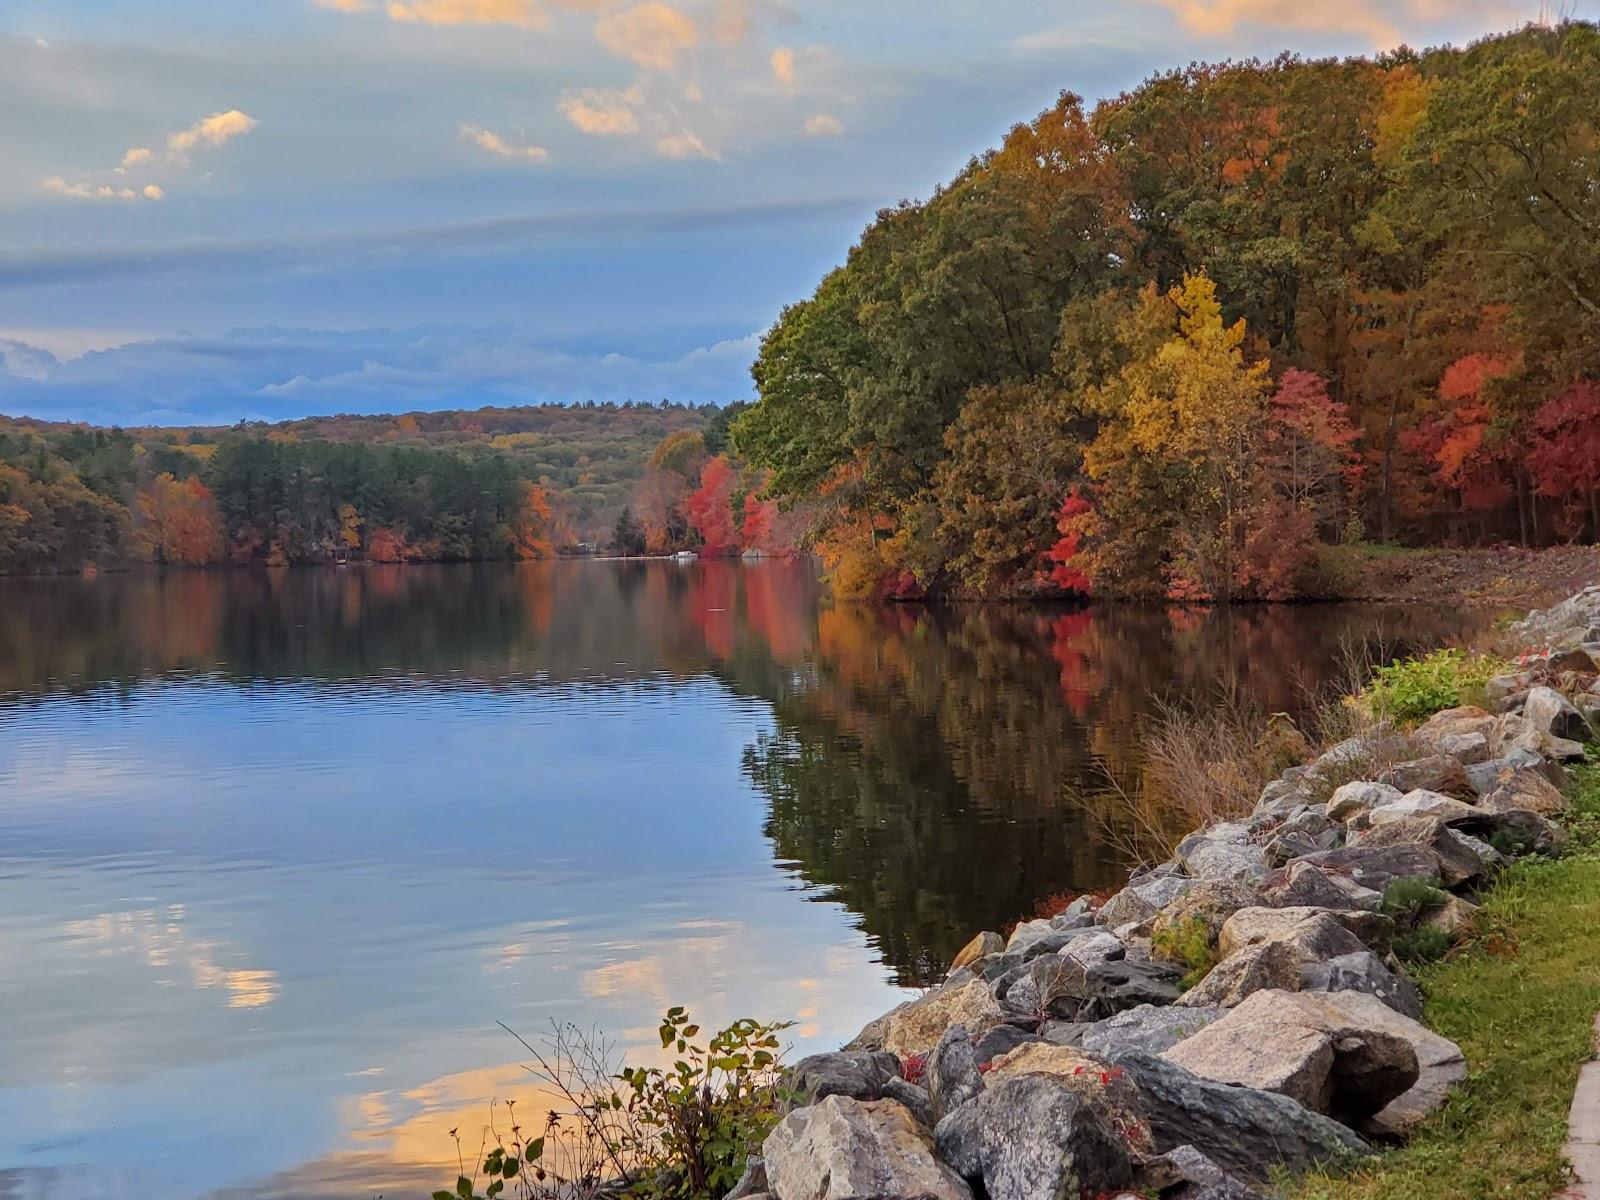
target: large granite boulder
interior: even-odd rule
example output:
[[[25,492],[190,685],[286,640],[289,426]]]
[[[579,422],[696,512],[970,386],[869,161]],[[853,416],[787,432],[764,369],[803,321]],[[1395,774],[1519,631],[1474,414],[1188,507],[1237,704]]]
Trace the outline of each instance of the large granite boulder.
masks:
[[[814,1104],[830,1095],[841,1095],[860,1100],[875,1100],[881,1098],[885,1084],[902,1074],[900,1060],[891,1052],[862,1050],[816,1054],[802,1059],[789,1068],[785,1084],[804,1099],[805,1104]]]
[[[1178,847],[1175,855],[1192,877],[1203,880],[1250,882],[1266,875],[1269,869],[1262,847],[1240,838],[1233,829],[1221,825],[1185,838]]]
[[[1162,932],[1175,930],[1195,921],[1204,925],[1209,941],[1215,942],[1225,921],[1240,909],[1259,905],[1261,901],[1255,889],[1241,881],[1225,880],[1200,880],[1192,888],[1162,909],[1155,919],[1152,928],[1153,935],[1159,936]]]
[[[1275,907],[1305,907],[1347,910],[1375,911],[1382,906],[1382,893],[1362,886],[1344,874],[1328,870],[1306,861],[1294,861],[1273,872],[1259,886],[1259,896],[1265,904]]]
[[[1465,767],[1461,761],[1452,755],[1437,754],[1397,764],[1379,773],[1378,782],[1389,784],[1404,793],[1420,789],[1459,798],[1469,798],[1474,794]]]
[[[1475,883],[1489,876],[1501,863],[1501,856],[1491,847],[1472,836],[1449,827],[1437,817],[1408,817],[1375,825],[1355,838],[1352,843],[1358,847],[1373,848],[1406,844],[1426,847],[1438,860],[1438,877],[1447,888]],[[1475,819],[1483,816],[1475,811]]]
[[[1424,846],[1408,843],[1395,845],[1367,847],[1351,846],[1306,856],[1300,860],[1346,876],[1364,888],[1383,893],[1391,883],[1399,879],[1441,877],[1439,858]]]
[[[1375,827],[1394,821],[1418,818],[1434,818],[1446,824],[1463,824],[1481,820],[1483,815],[1475,806],[1441,793],[1417,788],[1405,794],[1399,800],[1372,808],[1367,815],[1370,826]]]
[[[978,934],[957,953],[950,965],[951,973],[973,964],[982,959],[1003,953],[1007,942],[999,934],[988,930]]]
[[[1479,799],[1479,807],[1491,813],[1516,810],[1530,811],[1547,818],[1560,816],[1568,810],[1569,802],[1565,794],[1541,771],[1529,768],[1513,768],[1499,771]]]
[[[1076,1046],[1063,1046],[1042,1042],[1025,1045],[993,1063],[986,1077],[990,1088],[1010,1078],[1042,1074],[1056,1077],[1095,1109],[1126,1147],[1141,1154],[1153,1149],[1153,1137],[1142,1115],[1138,1093],[1126,1077],[1103,1057]]]
[[[1227,1172],[1192,1146],[1175,1147],[1165,1154],[1149,1157],[1136,1167],[1135,1187],[1140,1195],[1159,1194],[1163,1200],[1269,1200],[1266,1196]]]
[[[980,1036],[1009,1019],[984,980],[970,977],[963,980],[959,974],[943,986],[900,1006],[871,1023],[847,1046],[846,1050],[869,1049],[885,1050],[903,1059],[910,1055],[925,1054],[935,1046],[945,1030],[956,1024],[964,1025],[971,1035]]]
[[[1342,1002],[1343,995],[1263,990],[1253,994],[1228,1015],[1163,1054],[1170,1061],[1213,1081],[1278,1092],[1317,1112],[1328,1113],[1350,1123],[1371,1117],[1415,1085],[1421,1072],[1416,1053],[1408,1039],[1364,1018],[1365,1013]],[[1386,1015],[1399,1017],[1379,1002],[1352,992],[1357,999],[1372,1000]]]
[[[818,1104],[791,1112],[770,1132],[761,1149],[771,1193],[778,1200],[862,1200],[867,1197],[910,1200],[927,1196],[939,1200],[972,1200],[971,1190],[963,1179],[937,1157],[928,1134],[905,1107],[892,1100],[860,1101],[833,1095]]]
[[[1389,784],[1366,781],[1354,781],[1342,785],[1334,790],[1328,802],[1326,812],[1330,820],[1343,823],[1380,805],[1387,804],[1399,799],[1403,794],[1400,789]]]
[[[1414,1020],[1422,1020],[1423,1008],[1420,993],[1409,978],[1390,969],[1380,957],[1370,951],[1362,951],[1303,965],[1299,974],[1297,990],[1311,992],[1333,992],[1354,991],[1372,995],[1397,1012]]]
[[[1095,921],[1108,930],[1149,922],[1160,911],[1194,886],[1194,880],[1177,875],[1146,876],[1131,883],[1106,901],[1095,913]]]
[[[1248,946],[1233,953],[1213,967],[1201,980],[1174,1003],[1174,1007],[1186,1010],[1214,1011],[1232,1009],[1256,991],[1275,989],[1294,990],[1299,984],[1303,962],[1296,946],[1283,939]]]
[[[1121,1050],[1108,1055],[1111,1062],[1123,1069],[1139,1093],[1142,1111],[1151,1130],[1157,1152],[1166,1152],[1190,1144],[1228,1172],[1246,1180],[1259,1181],[1281,1168],[1298,1174],[1320,1165],[1334,1165],[1372,1153],[1369,1145],[1350,1129],[1279,1094],[1219,1083],[1194,1074],[1167,1058],[1136,1050]]]
[[[1002,1080],[972,1102],[946,1116],[935,1129],[939,1155],[951,1168],[981,1187],[988,1200],[1053,1200],[1107,1194],[1128,1184],[1132,1178],[1132,1159],[1120,1138],[1111,1130],[1100,1113],[1056,1076],[1032,1074]],[[879,1192],[856,1192],[856,1197],[876,1197]]]
[[[1336,911],[1312,908],[1250,908],[1236,913],[1225,923],[1219,941],[1219,949],[1224,959],[1246,947],[1270,941],[1285,941],[1294,948],[1302,963],[1319,961],[1368,948],[1387,954],[1393,931],[1393,920],[1381,914],[1355,910]]]
[[[1585,742],[1594,734],[1583,714],[1569,701],[1552,687],[1538,686],[1530,689],[1523,707],[1523,718],[1536,733],[1567,741]]]
[[[1156,1054],[1166,1050],[1225,1014],[1224,1008],[1174,1004],[1166,1006],[1142,1005],[1089,1025],[1078,1038],[1078,1044],[1090,1053],[1103,1054],[1120,1049],[1137,1049]]]
[[[972,1040],[965,1027],[958,1024],[946,1030],[928,1057],[925,1068],[925,1079],[934,1122],[981,1093],[985,1086]]]
[[[1600,642],[1600,584],[1590,586],[1549,608],[1534,611],[1509,627],[1507,635],[1519,644],[1559,650]]]

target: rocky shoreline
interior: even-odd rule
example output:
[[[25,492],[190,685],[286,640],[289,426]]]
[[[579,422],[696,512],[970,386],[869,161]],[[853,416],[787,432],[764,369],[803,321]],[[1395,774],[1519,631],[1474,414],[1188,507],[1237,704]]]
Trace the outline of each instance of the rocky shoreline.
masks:
[[[788,1074],[796,1105],[774,1129],[729,1200],[850,1200],[857,1197],[1016,1200],[1102,1200],[1125,1196],[1175,1200],[1261,1200],[1272,1177],[1359,1159],[1406,1137],[1468,1073],[1460,1048],[1422,1025],[1422,1000],[1394,948],[1405,938],[1451,939],[1472,924],[1477,897],[1512,858],[1561,853],[1568,764],[1580,762],[1600,720],[1600,584],[1519,622],[1509,636],[1541,651],[1488,685],[1486,706],[1441,711],[1409,733],[1379,725],[1267,783],[1251,815],[1191,833],[1168,862],[1140,872],[1104,903],[1081,897],[1056,916],[973,937],[941,985],[873,1021],[843,1050],[802,1059]],[[1203,972],[1170,961],[1175,940],[1205,949]]]

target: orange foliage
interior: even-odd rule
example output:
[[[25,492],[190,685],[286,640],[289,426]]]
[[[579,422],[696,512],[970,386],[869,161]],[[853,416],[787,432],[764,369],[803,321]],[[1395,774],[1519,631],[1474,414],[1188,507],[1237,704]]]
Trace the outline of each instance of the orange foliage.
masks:
[[[525,560],[550,558],[555,551],[550,536],[552,527],[552,512],[549,496],[545,489],[534,483],[523,481],[520,486],[520,499],[518,511],[510,524],[509,529],[516,558]]]
[[[707,462],[702,470],[700,486],[688,497],[687,505],[691,521],[704,542],[701,554],[710,557],[737,554],[739,550],[739,539],[732,508],[732,494],[737,481],[737,473],[725,455],[718,455]]]
[[[138,532],[142,544],[154,561],[167,564],[200,565],[219,561],[223,549],[223,530],[221,517],[212,494],[197,477],[179,481],[171,473],[164,473],[152,480],[137,496]]]
[[[369,539],[367,555],[370,561],[381,563],[398,563],[406,561],[412,556],[404,534],[387,527],[381,527],[373,531]]]

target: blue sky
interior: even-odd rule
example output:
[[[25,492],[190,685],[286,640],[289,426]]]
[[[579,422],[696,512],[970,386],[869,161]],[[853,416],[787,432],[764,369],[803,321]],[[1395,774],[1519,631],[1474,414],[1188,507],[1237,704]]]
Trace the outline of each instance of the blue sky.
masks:
[[[0,412],[60,419],[171,423],[589,399],[725,401],[750,395],[748,368],[761,330],[843,256],[876,208],[930,189],[1066,87],[1094,100],[1190,60],[1273,54],[1286,48],[1317,55],[1466,40],[1540,15],[1541,5],[1520,0],[1133,0],[1120,4],[1004,0],[413,0],[9,0],[0,18]],[[1562,11],[1593,18],[1600,2],[1580,0]]]

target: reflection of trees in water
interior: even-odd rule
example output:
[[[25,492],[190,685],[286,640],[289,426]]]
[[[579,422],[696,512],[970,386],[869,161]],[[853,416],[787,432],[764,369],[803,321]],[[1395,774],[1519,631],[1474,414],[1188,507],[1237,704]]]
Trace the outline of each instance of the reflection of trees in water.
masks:
[[[1197,698],[1231,679],[1271,710],[1296,711],[1331,671],[1346,639],[1370,637],[1386,620],[1375,609],[1283,607],[1202,611],[1120,608],[1067,611],[1016,607],[878,610],[840,607],[819,616],[811,687],[773,700],[778,731],[746,749],[744,769],[772,806],[768,835],[801,875],[859,914],[903,983],[929,983],[977,928],[997,928],[1052,892],[1116,883],[1126,867],[1105,837],[1123,802],[1107,780],[1137,786],[1141,761],[1138,732],[1160,698]],[[1452,630],[1447,622],[1412,612],[1387,617],[1392,633],[1431,643]]]
[[[1138,781],[1139,727],[1159,695],[1201,695],[1231,677],[1270,709],[1292,709],[1337,657],[1341,640],[1387,626],[1390,634],[1429,643],[1460,629],[1460,614],[1382,613],[1348,606],[1169,611],[1156,608],[820,608],[809,564],[629,562],[148,573],[83,580],[0,580],[0,693],[32,695],[130,686],[142,678],[181,670],[237,683],[311,679],[339,686],[603,686],[706,677],[771,706],[776,729],[745,750],[744,771],[770,804],[768,831],[778,856],[803,878],[852,909],[904,982],[929,980],[976,928],[1002,925],[1053,891],[1115,883],[1123,869],[1103,833],[1122,803],[1104,780]]]

